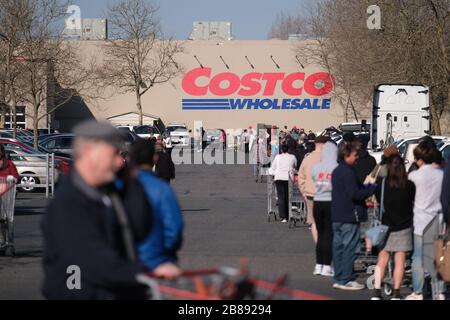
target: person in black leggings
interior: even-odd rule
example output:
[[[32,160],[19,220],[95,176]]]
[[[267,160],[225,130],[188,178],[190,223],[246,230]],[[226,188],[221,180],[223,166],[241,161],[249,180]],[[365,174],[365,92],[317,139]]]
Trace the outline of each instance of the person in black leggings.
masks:
[[[332,197],[331,192],[332,188],[331,183],[331,179],[333,171],[338,165],[337,160],[337,155],[338,149],[334,142],[327,142],[323,148],[321,162],[314,166],[312,170],[312,177],[315,184],[316,191],[314,195],[314,199],[313,214],[318,234],[318,240],[316,246],[316,265],[313,274],[330,277],[335,274],[331,266],[332,260],[332,237],[331,204]]]

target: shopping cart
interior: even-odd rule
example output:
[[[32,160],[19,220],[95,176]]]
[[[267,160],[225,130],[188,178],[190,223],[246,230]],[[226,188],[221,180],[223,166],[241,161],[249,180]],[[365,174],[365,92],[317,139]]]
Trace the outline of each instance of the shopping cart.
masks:
[[[299,189],[298,182],[297,184],[298,178],[296,174],[293,179],[289,178],[289,204],[290,202],[289,209],[289,228],[293,228],[297,226],[297,223],[302,223],[300,224],[306,225],[307,219],[306,202]]]
[[[360,224],[361,243],[357,254],[357,258],[355,261],[355,272],[367,275],[366,284],[367,288],[371,290],[374,289],[375,279],[375,272],[377,261],[379,251],[374,247],[371,252],[366,252],[365,239],[365,235],[367,230],[379,222],[379,203],[368,203],[368,220]],[[394,270],[394,255],[391,254],[382,284],[383,291],[386,296],[391,296],[393,292],[394,282],[393,278]],[[408,254],[408,258],[405,262],[405,273],[402,285],[402,287],[412,287],[411,260]]]
[[[0,178],[0,255],[9,256],[15,256],[14,239],[14,212],[15,208],[16,186],[16,180],[12,177],[3,178]]]
[[[268,198],[267,207],[267,216],[268,222],[271,222],[273,216],[274,221],[277,221],[277,194],[275,185],[274,176],[270,175],[267,175],[267,200]]]
[[[252,277],[247,273],[233,268],[224,267],[204,270],[185,271],[178,280],[172,281],[158,279],[152,275],[142,275],[138,277],[138,281],[149,288],[149,297],[153,300],[328,300],[329,298],[286,287],[287,279],[286,275],[279,277],[273,282],[266,281]]]

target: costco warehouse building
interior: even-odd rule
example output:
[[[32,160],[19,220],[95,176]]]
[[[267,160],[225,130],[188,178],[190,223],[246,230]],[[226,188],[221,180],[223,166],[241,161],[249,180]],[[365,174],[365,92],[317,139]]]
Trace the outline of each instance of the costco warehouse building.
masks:
[[[297,54],[299,46],[311,45],[309,41],[287,40],[242,41],[212,41],[196,40],[183,42],[184,52],[178,55],[176,60],[183,69],[179,76],[166,83],[155,86],[142,99],[145,124],[159,122],[166,125],[172,123],[183,123],[193,129],[195,121],[202,121],[205,128],[238,129],[253,127],[260,123],[270,125],[306,128],[307,130],[320,131],[331,125],[336,126],[345,121],[343,106],[332,96],[331,91],[339,85],[322,67],[311,63]],[[121,94],[119,88],[110,88],[106,99],[85,102],[82,98],[73,99],[70,103],[58,109],[48,120],[51,127],[69,133],[74,125],[85,119],[109,120],[117,125],[138,125],[138,118],[134,93]],[[97,57],[101,63],[105,41],[77,41],[75,44],[84,58]],[[448,115],[441,122],[442,133],[447,134],[449,130]],[[360,120],[371,122],[371,114],[363,114]],[[39,127],[47,127],[47,119],[43,119]],[[31,119],[26,118],[26,127],[32,127]],[[370,113],[370,103],[365,110]]]
[[[344,121],[342,107],[332,98],[333,78],[317,65],[307,64],[302,57],[295,55],[299,45],[308,45],[308,42],[275,40],[259,41],[228,41],[223,42],[198,40],[184,42],[184,52],[178,55],[176,60],[183,69],[179,76],[166,83],[153,87],[142,99],[145,123],[149,123],[160,120],[163,124],[184,123],[192,129],[195,121],[203,121],[204,128],[241,129],[261,123],[280,126],[295,126],[318,131],[327,126],[340,124]],[[134,93],[121,94],[119,88],[111,88],[107,99],[85,102],[81,99],[75,99],[70,103],[58,109],[51,117],[51,126],[62,131],[70,131],[76,123],[88,118],[107,119],[116,124],[129,125],[139,124]],[[101,58],[103,54],[103,41],[79,41],[75,43],[84,57],[94,56]],[[47,124],[43,120],[42,127]]]

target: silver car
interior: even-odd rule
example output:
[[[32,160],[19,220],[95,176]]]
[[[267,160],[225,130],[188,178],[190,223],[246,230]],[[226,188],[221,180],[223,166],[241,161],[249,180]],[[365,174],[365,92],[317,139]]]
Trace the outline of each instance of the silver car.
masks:
[[[7,157],[13,161],[17,168],[20,178],[17,185],[22,185],[18,190],[29,193],[34,192],[39,188],[43,188],[47,183],[47,175],[46,158],[45,154],[40,155],[36,154],[31,154],[17,149],[7,148],[6,151]],[[60,175],[60,162],[55,159],[54,178],[55,183],[57,182]],[[49,177],[51,180],[51,173],[49,169]]]

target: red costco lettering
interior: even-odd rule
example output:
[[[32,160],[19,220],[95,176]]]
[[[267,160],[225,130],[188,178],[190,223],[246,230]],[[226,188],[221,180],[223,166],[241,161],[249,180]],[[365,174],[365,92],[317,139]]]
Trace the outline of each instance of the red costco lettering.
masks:
[[[197,68],[187,72],[182,81],[182,87],[185,93],[192,96],[206,96],[209,90],[212,95],[223,97],[235,94],[248,97],[257,95],[262,93],[263,96],[273,96],[278,85],[281,83],[281,90],[288,96],[301,96],[304,90],[307,95],[318,97],[326,95],[332,92],[335,82],[334,78],[329,74],[325,72],[320,72],[314,73],[306,77],[305,73],[298,72],[290,74],[280,73],[249,73],[241,77],[231,72],[220,73],[212,77],[212,68]],[[199,85],[199,80],[208,81],[206,85]]]

